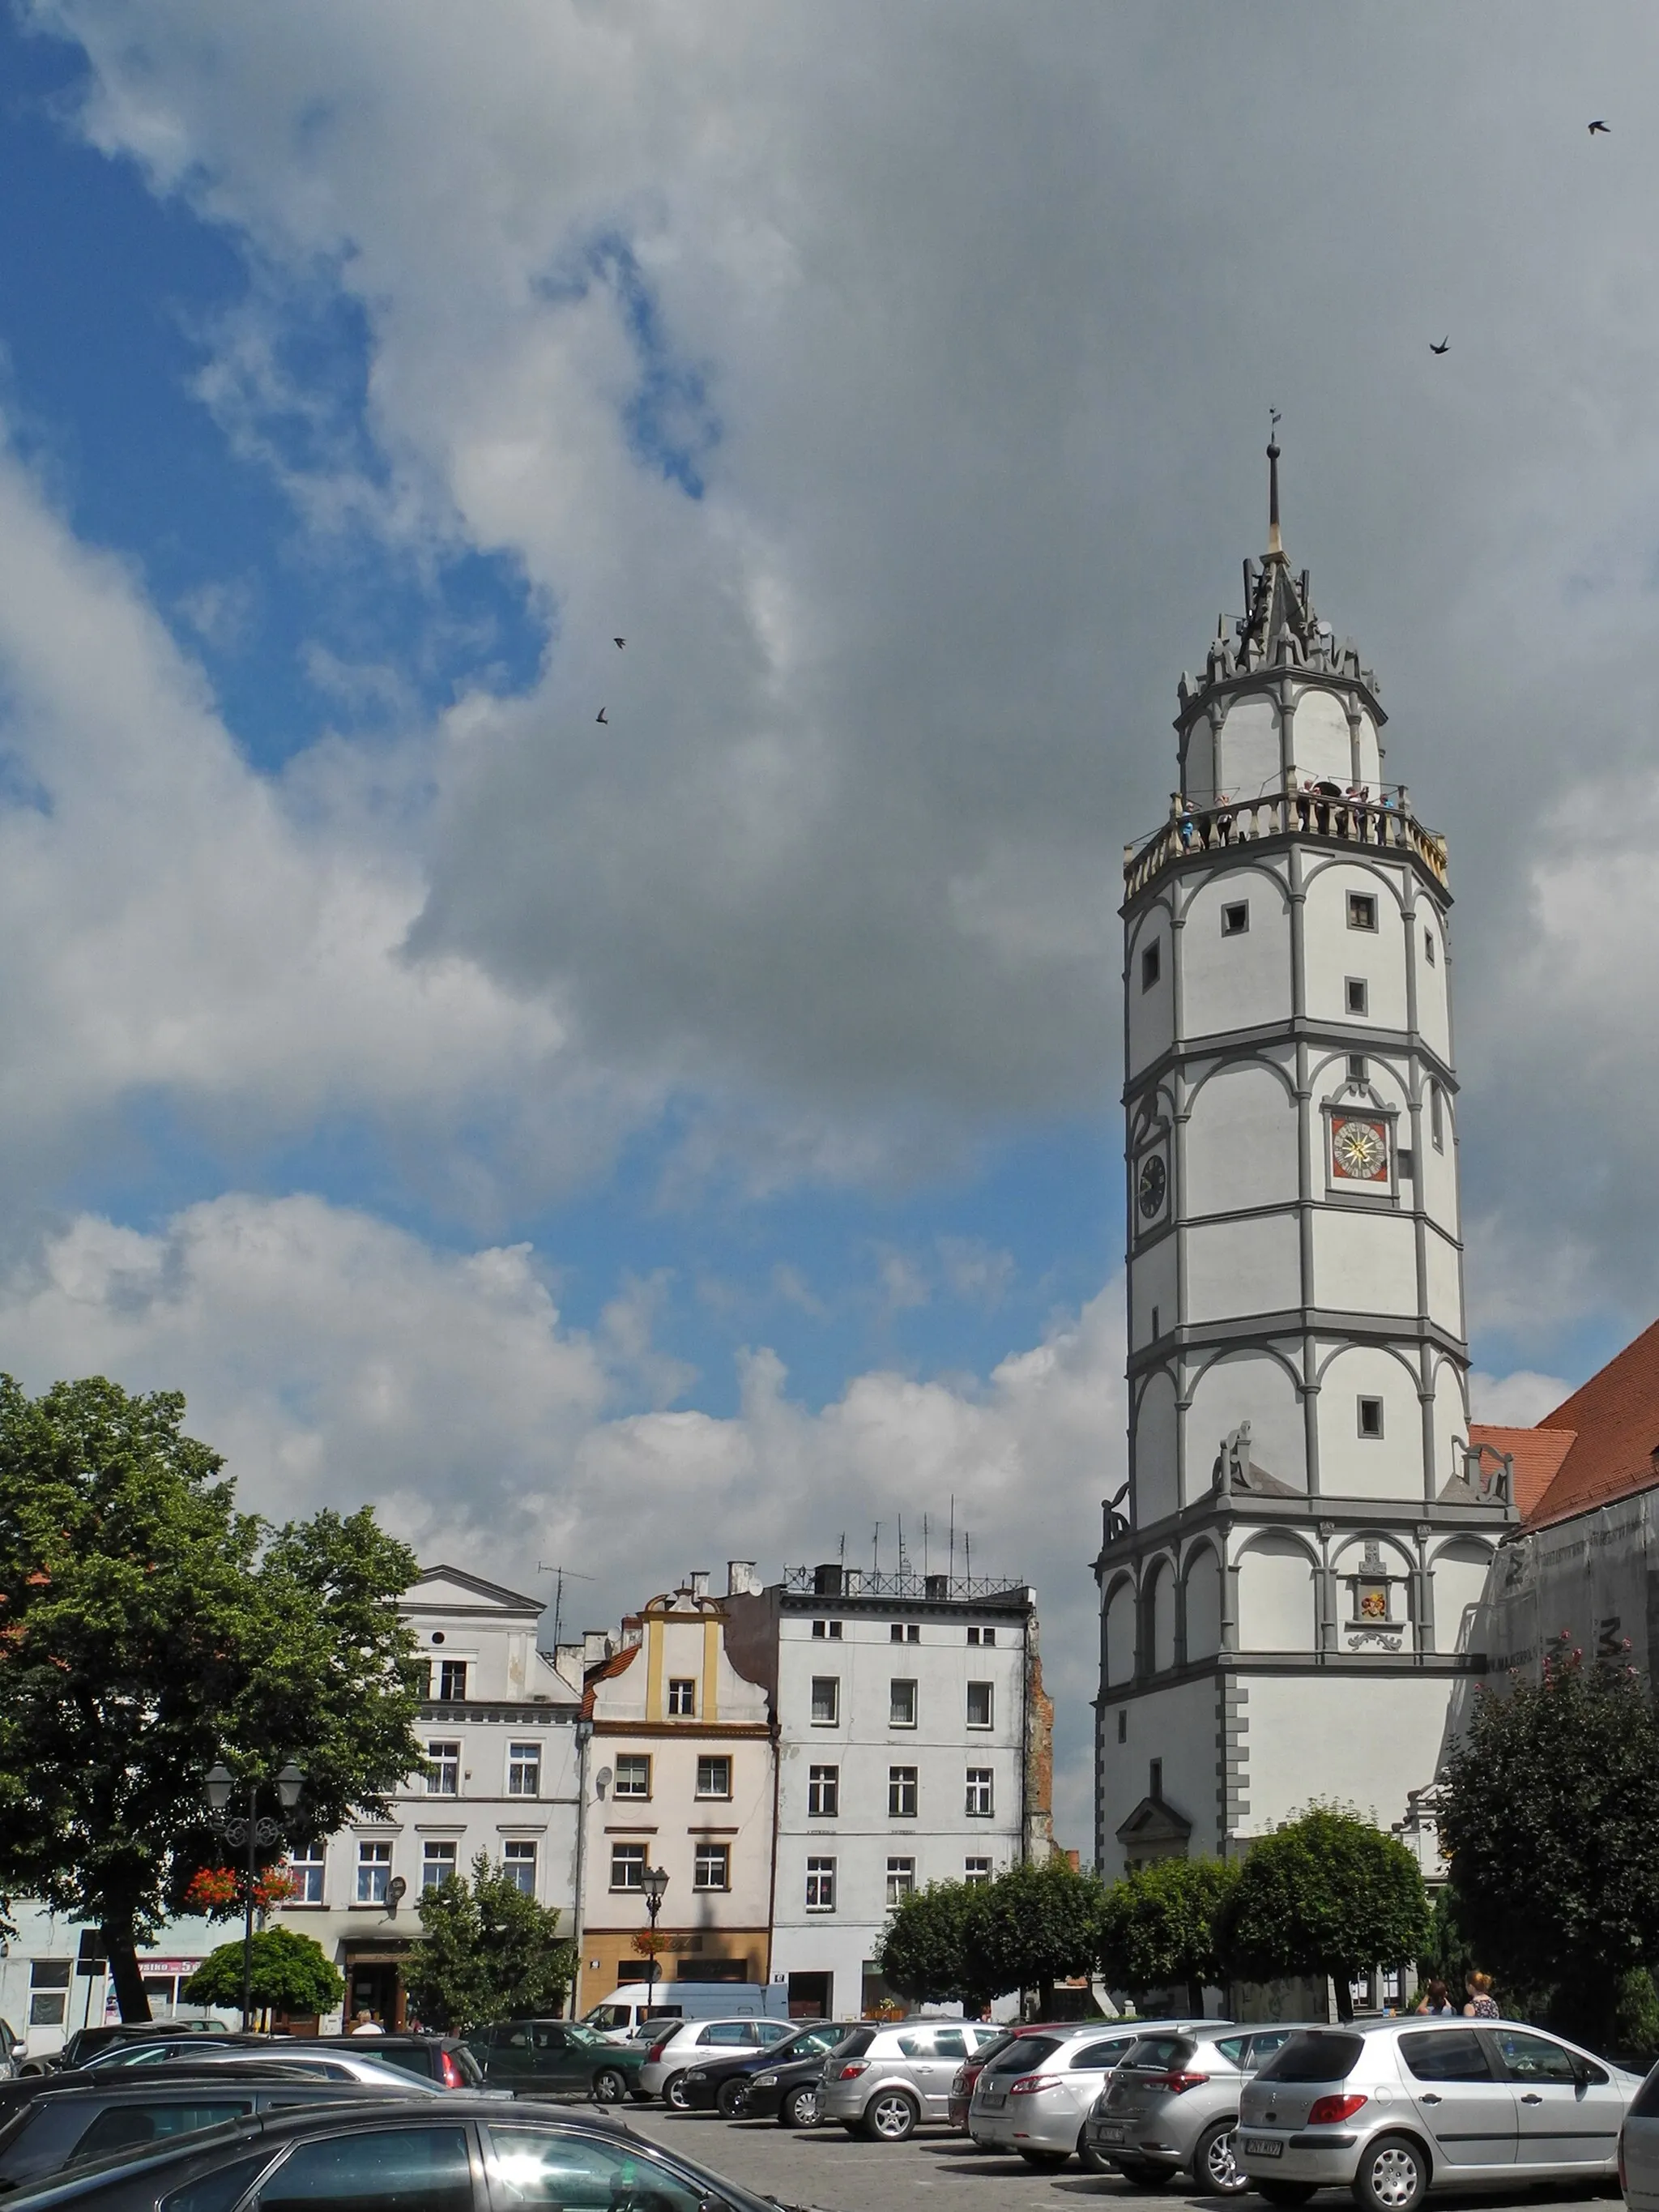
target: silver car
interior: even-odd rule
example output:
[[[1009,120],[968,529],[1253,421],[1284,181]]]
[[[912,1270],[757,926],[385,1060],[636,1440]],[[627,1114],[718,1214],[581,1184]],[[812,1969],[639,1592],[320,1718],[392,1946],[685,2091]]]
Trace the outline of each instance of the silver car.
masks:
[[[988,2023],[915,2020],[888,2027],[862,2027],[854,2031],[826,2060],[818,2119],[839,2122],[847,2129],[886,2142],[903,2141],[923,2122],[945,2122],[951,2086],[959,2065],[981,2044],[996,2039],[1004,2032]]]
[[[644,2096],[660,2095],[672,2109],[685,2110],[679,2078],[689,2069],[712,2057],[757,2052],[796,2033],[796,2024],[775,2019],[747,2015],[726,2020],[677,2019],[661,2023],[662,2031],[639,2071],[636,2087]]]
[[[1019,2036],[990,2058],[975,2081],[968,2114],[968,2132],[979,2148],[1012,2150],[1031,2165],[1051,2167],[1064,2166],[1075,2151],[1091,2171],[1106,2171],[1105,2164],[1082,2139],[1085,2118],[1112,2070],[1154,2028],[1183,2023],[1135,2021],[1115,2024],[1098,2020]]]
[[[1619,2177],[1629,2212],[1659,2212],[1659,2066],[1649,2075],[1627,2113],[1619,2149]]]
[[[1252,2186],[1274,2204],[1303,2204],[1322,2186],[1348,2186],[1368,2212],[1411,2212],[1428,2191],[1495,2183],[1511,2187],[1544,2181],[1578,2181],[1593,2186],[1615,2176],[1620,2132],[1642,2080],[1537,2027],[1506,2021],[1407,2017],[1348,2027],[1297,2033],[1246,2087],[1239,2111],[1238,2156]]]
[[[1243,2029],[1225,2021],[1152,2024],[1108,2078],[1085,2120],[1081,2147],[1096,2160],[1108,2162],[1133,2182],[1156,2183],[1185,2168],[1200,2188],[1215,2194],[1241,2194],[1250,2185],[1237,2162],[1235,2140],[1242,2092],[1248,2078],[1298,2032],[1292,2024]]]

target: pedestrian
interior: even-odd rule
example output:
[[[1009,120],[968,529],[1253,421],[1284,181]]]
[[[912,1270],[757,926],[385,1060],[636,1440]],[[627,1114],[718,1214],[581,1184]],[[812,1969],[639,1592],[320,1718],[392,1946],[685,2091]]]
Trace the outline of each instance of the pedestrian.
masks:
[[[1456,2009],[1450,1999],[1447,1986],[1443,1980],[1433,1978],[1427,1983],[1422,1998],[1413,2008],[1416,2014],[1438,2016],[1455,2014]]]
[[[1462,2008],[1466,2017],[1489,2019],[1500,2018],[1499,2008],[1491,1993],[1492,1985],[1492,1977],[1477,1970],[1469,1975],[1466,1984],[1470,2001]]]
[[[382,2035],[385,2032],[382,2027],[371,2013],[360,2009],[353,2017],[349,2033],[354,2037]]]

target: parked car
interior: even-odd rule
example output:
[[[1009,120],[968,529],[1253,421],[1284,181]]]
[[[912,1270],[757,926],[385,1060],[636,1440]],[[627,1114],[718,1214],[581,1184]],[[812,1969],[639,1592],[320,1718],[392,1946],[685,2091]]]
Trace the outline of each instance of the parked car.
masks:
[[[1013,2037],[1048,2033],[1070,2023],[1024,2023],[1003,2027],[990,2043],[981,2045],[967,2056],[952,2081],[948,2106],[948,2124],[953,2131],[965,2133],[973,2087],[981,2070]]]
[[[1246,2031],[1221,2021],[1159,2024],[1123,2056],[1100,2090],[1088,2114],[1081,2138],[1085,2148],[1132,2179],[1151,2183],[1187,2168],[1199,2186],[1212,2193],[1238,2194],[1249,2187],[1237,2161],[1235,2139],[1242,2089],[1247,2079],[1298,2032],[1294,2024]]]
[[[225,2036],[205,2045],[198,2039],[157,2039],[106,2048],[86,2062],[88,2069],[101,2073],[167,2064],[222,2063],[237,2059],[273,2057],[315,2063],[329,2057],[354,2063],[365,2061],[426,2080],[442,2090],[476,2087],[483,2084],[483,2075],[464,2039],[458,2036],[392,2033],[373,2037],[345,2035],[312,2037]]]
[[[635,2090],[649,2048],[637,2042],[610,2043],[582,2023],[558,2019],[533,2019],[495,2024],[470,2038],[465,2050],[485,2083],[520,2095],[586,2095],[603,2104],[621,2104]]]
[[[232,2206],[256,2188],[263,2212],[315,2212],[318,2205],[404,2208],[404,2212],[499,2212],[501,2205],[633,2206],[639,2212],[693,2212],[712,2201],[737,2212],[776,2212],[776,2206],[701,2163],[638,2138],[607,2116],[546,2105],[499,2102],[465,2093],[413,2108],[392,2100],[250,2117],[164,2148],[94,2160],[21,2190],[7,2200],[9,2212],[200,2212]]]
[[[1656,2067],[1648,2075],[1627,2113],[1619,2148],[1619,2177],[1628,2212],[1659,2212],[1659,2067]]]
[[[582,2024],[613,2039],[625,2036],[650,2020],[727,2019],[744,2015],[787,2019],[787,1984],[683,1981],[622,1984],[584,2014]]]
[[[264,2049],[203,2047],[195,2063],[181,2057],[158,2069],[138,2071],[101,2065],[27,2076],[0,2084],[0,2126],[9,2124],[13,2115],[36,2099],[76,2088],[143,2088],[153,2083],[172,2093],[189,2085],[222,2084],[227,2080],[286,2080],[365,2087],[370,2094],[380,2089],[400,2089],[412,2094],[441,2094],[436,2084],[354,2052],[327,2053],[266,2041]]]
[[[0,2017],[0,2079],[14,2077],[19,2063],[25,2056],[25,2046],[9,2021]]]
[[[0,2191],[9,2191],[88,2160],[158,2143],[258,2112],[380,2095],[411,2101],[436,2093],[411,2079],[390,2081],[377,2092],[359,2082],[331,2082],[295,2071],[286,2077],[276,2071],[252,2078],[223,2069],[185,2081],[173,2081],[166,2075],[138,2083],[106,2075],[101,2084],[82,2075],[74,2087],[51,2086],[15,2112],[0,2130]]]
[[[1107,2171],[1109,2162],[1085,2139],[1088,2116],[1120,2063],[1131,2060],[1160,2022],[1115,2026],[1099,2021],[1051,2028],[1040,2035],[1012,2037],[979,2074],[970,2103],[967,2132],[980,2148],[1012,2150],[1031,2165],[1059,2167],[1077,2154],[1091,2171]]]
[[[713,2021],[689,2021],[675,2025],[649,2049],[638,2076],[639,2091],[645,2096],[659,2095],[677,2111],[684,2109],[681,2075],[710,2056],[726,2051],[754,2052],[771,2048],[788,2039],[791,2032],[788,2021],[754,2016]]]
[[[860,2027],[825,2061],[820,2116],[878,2141],[904,2141],[922,2122],[943,2122],[947,2118],[951,2082],[959,2066],[971,2051],[996,2039],[1000,2031],[985,2023],[911,2021],[894,2027]]]
[[[222,2036],[228,2033],[224,2022],[213,2018],[195,2021],[100,2023],[73,2031],[56,2057],[59,2064],[66,2069],[85,2065],[93,2055],[119,2044],[141,2042],[155,2036],[175,2039],[185,2037]]]
[[[252,2033],[221,2033],[208,2040],[198,2034],[176,2033],[170,2027],[159,2027],[154,2032],[142,2036],[128,2036],[89,2045],[71,2059],[67,2055],[70,2047],[66,2045],[62,2070],[70,2072],[153,2066],[200,2057],[210,2061],[234,2051],[259,2051],[270,2049],[276,2039]]]
[[[1347,2186],[1367,2212],[1411,2212],[1428,2191],[1498,2183],[1510,2189],[1544,2181],[1574,2181],[1593,2187],[1616,2176],[1620,2136],[1643,2081],[1542,2029],[1510,2022],[1407,2018],[1297,2033],[1246,2086],[1241,2100],[1237,2153],[1250,2185],[1275,2204],[1303,2204],[1322,2186]]]
[[[852,2031],[856,2023],[812,2022],[797,2024],[793,2032],[769,2050],[732,2050],[700,2060],[678,2077],[684,2108],[693,2111],[716,2109],[728,2120],[747,2116],[750,2087],[757,2072],[807,2063],[815,2075],[821,2073],[823,2058]]]

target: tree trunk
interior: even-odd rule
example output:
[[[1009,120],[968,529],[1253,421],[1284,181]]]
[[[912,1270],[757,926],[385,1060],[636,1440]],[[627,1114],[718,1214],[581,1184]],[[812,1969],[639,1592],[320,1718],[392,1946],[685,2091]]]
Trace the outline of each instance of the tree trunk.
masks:
[[[1333,1972],[1331,1977],[1335,1992],[1339,2023],[1351,2026],[1354,2019],[1350,1972],[1346,1966],[1339,1966]]]
[[[136,1946],[131,1921],[118,1925],[106,1919],[100,1926],[122,2022],[147,2022],[152,2018],[136,1954]]]
[[[1194,2019],[1204,2018],[1204,2002],[1203,1999],[1204,1984],[1200,1977],[1194,1976],[1188,1979],[1187,1988],[1189,2012]]]
[[[1053,2018],[1054,1982],[1050,1979],[1040,1982],[1037,1992],[1037,2010],[1035,2017],[1040,2021],[1048,2021]]]

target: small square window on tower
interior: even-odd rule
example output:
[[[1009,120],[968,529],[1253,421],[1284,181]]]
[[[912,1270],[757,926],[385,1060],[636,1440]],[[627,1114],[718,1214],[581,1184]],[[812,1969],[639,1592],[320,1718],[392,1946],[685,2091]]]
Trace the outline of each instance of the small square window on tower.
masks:
[[[1225,937],[1246,933],[1249,928],[1249,902],[1224,903],[1221,908],[1221,934]]]
[[[1348,1081],[1352,1084],[1364,1084],[1368,1082],[1368,1062],[1364,1055],[1349,1055],[1347,1062]]]
[[[1346,981],[1346,1005],[1347,1013],[1352,1016],[1365,1016],[1368,1012],[1368,984],[1364,979],[1349,976]]]
[[[1431,967],[1436,964],[1437,956],[1435,939],[1431,930],[1425,929],[1424,934],[1424,951],[1426,964]]]
[[[1377,927],[1377,905],[1375,895],[1351,892],[1347,900],[1347,926],[1352,929],[1375,932]]]
[[[1160,944],[1155,941],[1143,950],[1140,965],[1141,987],[1143,991],[1150,989],[1158,982],[1161,972]]]
[[[1358,1400],[1358,1433],[1364,1439],[1382,1439],[1383,1433],[1383,1401],[1380,1397],[1361,1396]]]

